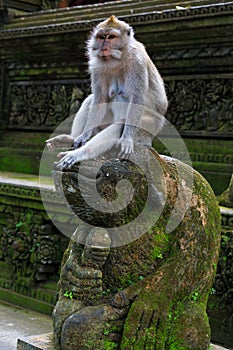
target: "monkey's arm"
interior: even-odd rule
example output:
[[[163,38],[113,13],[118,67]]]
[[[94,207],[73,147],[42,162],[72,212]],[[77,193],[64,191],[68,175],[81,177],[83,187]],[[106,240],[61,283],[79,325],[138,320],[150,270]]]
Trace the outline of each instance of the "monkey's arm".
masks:
[[[79,138],[81,144],[81,140],[84,135],[85,130],[88,122],[90,111],[90,107],[93,101],[93,94],[91,94],[84,100],[79,110],[74,119],[71,130],[71,136],[75,139]]]
[[[82,104],[73,121],[71,132],[71,135],[66,134],[58,135],[49,139],[45,141],[49,151],[52,151],[58,148],[69,148],[73,145],[74,141],[78,136],[81,144],[82,139],[84,138],[82,134],[85,126],[89,110],[89,107],[92,101],[93,97],[93,95],[89,95],[84,101]]]
[[[93,93],[86,99],[80,109],[79,114],[75,119],[72,128],[71,135],[75,137],[74,148],[82,146],[89,140],[90,140],[92,136],[97,134],[101,128],[104,122],[104,117],[106,113],[107,107],[107,102],[105,94],[103,92],[103,88],[100,82],[99,76],[96,72],[92,72],[91,76],[92,82],[92,89]],[[80,123],[80,119],[85,122]]]
[[[125,124],[122,135],[118,143],[121,145],[121,151],[119,155],[120,158],[128,158],[133,151],[134,147],[134,138],[136,130],[142,118],[145,101],[145,95],[148,89],[148,75],[146,67],[144,64],[135,64],[132,68],[133,71],[129,72],[125,82],[125,92],[129,97],[130,95],[128,107],[126,115]]]

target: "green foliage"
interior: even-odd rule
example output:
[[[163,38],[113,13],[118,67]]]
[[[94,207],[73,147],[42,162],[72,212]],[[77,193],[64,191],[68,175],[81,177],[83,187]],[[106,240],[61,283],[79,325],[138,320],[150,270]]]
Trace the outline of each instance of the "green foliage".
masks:
[[[36,244],[32,246],[32,248],[28,251],[32,253],[36,251],[38,247],[40,247],[41,244],[40,243],[36,243]]]
[[[213,264],[212,266],[215,272],[217,269],[217,263],[213,263]]]
[[[174,343],[173,343],[169,346],[169,350],[186,350],[186,348],[182,347],[181,346]]]
[[[73,299],[73,292],[71,291],[72,292],[66,291],[64,294],[65,297],[71,299]]]
[[[108,290],[105,290],[101,293],[104,295],[109,295],[111,291],[109,290],[111,289],[106,289]]]
[[[212,295],[216,294],[216,290],[213,286],[210,290],[210,294]]]
[[[199,297],[199,294],[196,290],[191,296],[191,300],[194,301],[198,301]]]
[[[104,350],[114,350],[118,348],[118,344],[113,342],[110,340],[105,340],[104,343]]]

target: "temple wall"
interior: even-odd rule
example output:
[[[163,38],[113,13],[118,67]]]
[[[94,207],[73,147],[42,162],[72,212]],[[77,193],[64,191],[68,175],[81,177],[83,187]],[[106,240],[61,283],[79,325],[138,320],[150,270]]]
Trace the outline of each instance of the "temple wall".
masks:
[[[205,1],[191,1],[192,7],[175,7],[172,0],[167,4],[151,1],[139,2],[130,0],[118,5],[116,12],[116,4],[94,6],[46,11],[32,14],[13,20],[8,24],[1,22],[0,39],[0,171],[4,171],[38,175],[41,155],[44,150],[44,142],[59,124],[69,116],[73,114],[90,90],[90,84],[85,55],[85,43],[92,27],[103,18],[114,13],[132,25],[139,40],[143,42],[164,79],[169,99],[169,108],[167,117],[180,133],[186,144],[195,168],[205,176],[218,195],[226,189],[233,171],[232,140],[233,133],[232,112],[233,90],[233,75],[232,54],[233,28],[232,3],[221,3]],[[0,261],[0,296],[2,300],[34,308],[43,312],[50,313],[56,300],[57,286],[61,257],[67,245],[67,238],[61,235],[51,222],[41,202],[39,190],[30,180],[31,175],[24,175],[28,185],[12,181],[0,181],[0,238],[1,242]],[[213,340],[232,346],[232,293],[233,285],[231,248],[233,236],[232,211],[222,211],[222,245],[216,281],[209,303],[209,312],[213,334]],[[59,212],[54,214],[65,225],[69,217]],[[162,153],[168,153],[164,146],[155,141],[155,147]],[[49,199],[58,201],[51,189]],[[49,175],[51,169],[44,169],[44,175]]]
[[[208,179],[217,194],[221,193],[227,186],[233,169],[232,155],[231,151],[233,130],[232,119],[232,39],[233,21],[231,3],[213,3],[209,5],[204,1],[192,2],[193,7],[176,7],[171,3],[166,5],[147,1],[139,6],[137,1],[127,1],[118,6],[118,12],[114,3],[66,9],[45,11],[28,15],[23,18],[15,19],[9,24],[3,26],[0,32],[1,68],[0,102],[1,108],[0,125],[2,132],[0,148],[10,150],[1,156],[1,170],[9,169],[13,171],[21,171],[29,173],[38,173],[37,164],[31,164],[30,159],[39,154],[43,148],[45,139],[70,113],[70,101],[74,89],[78,89],[78,99],[80,103],[88,93],[90,84],[85,55],[85,43],[91,29],[101,19],[114,12],[132,25],[138,39],[144,43],[150,55],[164,78],[169,99],[169,108],[167,117],[178,130],[186,143],[195,167]],[[27,160],[28,168],[22,165],[23,160]],[[164,152],[163,147],[157,146],[159,151]],[[25,155],[25,144],[29,153]]]

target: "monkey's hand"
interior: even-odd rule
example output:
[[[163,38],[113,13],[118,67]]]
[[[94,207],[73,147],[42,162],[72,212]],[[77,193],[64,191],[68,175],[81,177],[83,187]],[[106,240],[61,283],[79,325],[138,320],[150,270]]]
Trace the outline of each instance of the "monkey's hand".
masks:
[[[49,151],[52,151],[58,148],[63,148],[63,147],[67,148],[71,147],[74,141],[73,137],[69,135],[65,134],[62,134],[46,140],[46,144]]]
[[[121,147],[121,151],[119,153],[119,158],[121,158],[128,159],[133,152],[134,148],[134,142],[132,138],[128,137],[129,138],[121,137],[118,143]]]
[[[58,157],[63,158],[57,163],[56,164],[56,169],[61,170],[69,169],[76,163],[82,160],[79,156],[80,154],[79,149],[76,149],[76,150],[65,152],[60,152],[58,155]]]
[[[73,147],[75,149],[76,149],[86,144],[86,142],[90,139],[92,135],[92,131],[90,132],[84,132],[74,140]]]
[[[83,134],[81,134],[81,135],[77,137],[74,141],[73,146],[74,149],[76,149],[82,146],[83,144]]]

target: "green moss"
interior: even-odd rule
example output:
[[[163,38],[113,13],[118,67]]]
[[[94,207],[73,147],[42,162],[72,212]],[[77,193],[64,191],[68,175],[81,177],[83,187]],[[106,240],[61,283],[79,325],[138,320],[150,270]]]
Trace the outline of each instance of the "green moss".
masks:
[[[179,301],[171,306],[171,310],[169,314],[167,326],[168,332],[168,340],[166,349],[173,350],[197,350],[206,348],[208,339],[206,336],[210,336],[210,332],[208,320],[207,315],[205,311],[206,307],[206,303],[199,302],[196,298],[190,304],[190,299],[186,298],[185,300]]]
[[[54,307],[54,305],[40,300],[28,297],[24,295],[0,288],[0,298],[2,301],[9,302],[12,304],[25,308],[43,313],[49,315],[51,315]]]
[[[0,152],[5,156],[1,157],[0,170],[1,171],[15,172],[29,174],[38,174],[39,170],[39,166],[40,162],[39,161],[41,157],[41,153],[40,151],[16,149],[8,148],[9,149],[4,148],[0,148]]]
[[[110,340],[105,340],[104,343],[104,350],[114,350],[118,348],[118,344]]]
[[[151,253],[151,258],[154,259],[163,259],[170,248],[169,235],[161,232],[156,232],[156,235],[154,232],[154,248],[152,252]],[[154,229],[153,231],[155,231]]]

